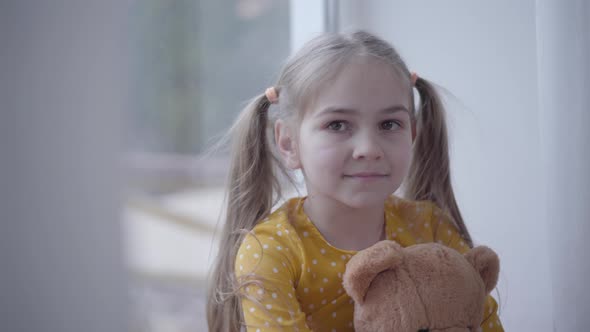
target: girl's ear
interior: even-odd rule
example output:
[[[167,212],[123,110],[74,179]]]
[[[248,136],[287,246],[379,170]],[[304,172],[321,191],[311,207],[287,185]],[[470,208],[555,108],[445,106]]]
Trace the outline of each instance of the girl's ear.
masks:
[[[359,252],[350,259],[346,266],[345,272],[343,276],[343,287],[350,297],[357,303],[362,304],[368,289],[371,283],[376,276],[383,271],[396,269],[403,261],[403,252],[401,247],[398,243],[389,240],[385,240],[379,242],[372,246]]]
[[[416,120],[412,120],[411,123],[412,142],[414,142],[417,132],[416,134],[417,127],[416,129],[416,122],[417,122]]]
[[[301,168],[301,164],[296,139],[296,137],[289,126],[283,121],[279,119],[275,123],[274,128],[275,138],[275,142],[278,150],[283,159],[285,166],[293,170]]]

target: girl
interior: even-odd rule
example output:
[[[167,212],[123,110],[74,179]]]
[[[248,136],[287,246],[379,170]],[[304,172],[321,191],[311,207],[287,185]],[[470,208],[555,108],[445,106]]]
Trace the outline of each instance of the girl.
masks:
[[[285,64],[277,84],[255,98],[243,111],[232,129],[233,142],[225,224],[208,296],[208,322],[210,331],[238,331],[243,327],[250,331],[353,331],[353,303],[342,288],[342,276],[347,262],[355,253],[385,239],[394,240],[403,246],[438,241],[463,253],[474,246],[456,203],[451,185],[446,126],[442,104],[431,83],[410,72],[398,53],[387,42],[361,30],[350,35],[326,34],[309,42]],[[271,213],[271,208],[281,197],[280,174],[287,175],[287,170],[301,170],[308,196],[289,199]],[[497,305],[493,298],[488,297],[481,327],[483,331],[504,331],[496,313]],[[420,107],[414,107],[414,87],[420,98]],[[392,194],[403,185],[404,198]]]

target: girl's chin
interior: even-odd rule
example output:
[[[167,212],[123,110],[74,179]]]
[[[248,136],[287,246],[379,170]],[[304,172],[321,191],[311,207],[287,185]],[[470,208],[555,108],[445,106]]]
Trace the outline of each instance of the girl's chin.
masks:
[[[353,208],[369,208],[382,206],[391,193],[364,192],[365,193],[355,193],[349,196],[344,196],[337,197],[341,202]]]

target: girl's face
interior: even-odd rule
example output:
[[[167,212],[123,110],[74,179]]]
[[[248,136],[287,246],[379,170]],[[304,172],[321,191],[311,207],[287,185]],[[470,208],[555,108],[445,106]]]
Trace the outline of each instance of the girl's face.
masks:
[[[340,202],[351,207],[361,208],[380,204],[399,187],[409,168],[412,148],[412,126],[410,114],[410,88],[407,80],[403,80],[387,66],[373,58],[358,58],[348,64],[318,95],[312,107],[306,111],[301,123],[294,148],[294,159],[296,167],[302,169],[309,195],[322,195]]]

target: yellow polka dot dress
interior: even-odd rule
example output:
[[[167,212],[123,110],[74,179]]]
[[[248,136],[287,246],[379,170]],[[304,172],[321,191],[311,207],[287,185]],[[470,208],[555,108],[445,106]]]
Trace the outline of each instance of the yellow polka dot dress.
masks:
[[[302,210],[305,197],[296,197],[286,202],[258,225],[245,237],[238,250],[235,265],[236,277],[245,283],[241,290],[241,307],[248,332],[289,331],[353,331],[353,301],[342,288],[342,278],[347,261],[357,252],[333,247],[328,243]],[[396,241],[403,247],[426,242],[439,242],[464,253],[470,250],[447,215],[430,201],[408,201],[392,195],[385,203],[385,216],[387,239]],[[486,302],[481,330],[485,332],[504,331],[497,315],[497,303],[490,295]]]

